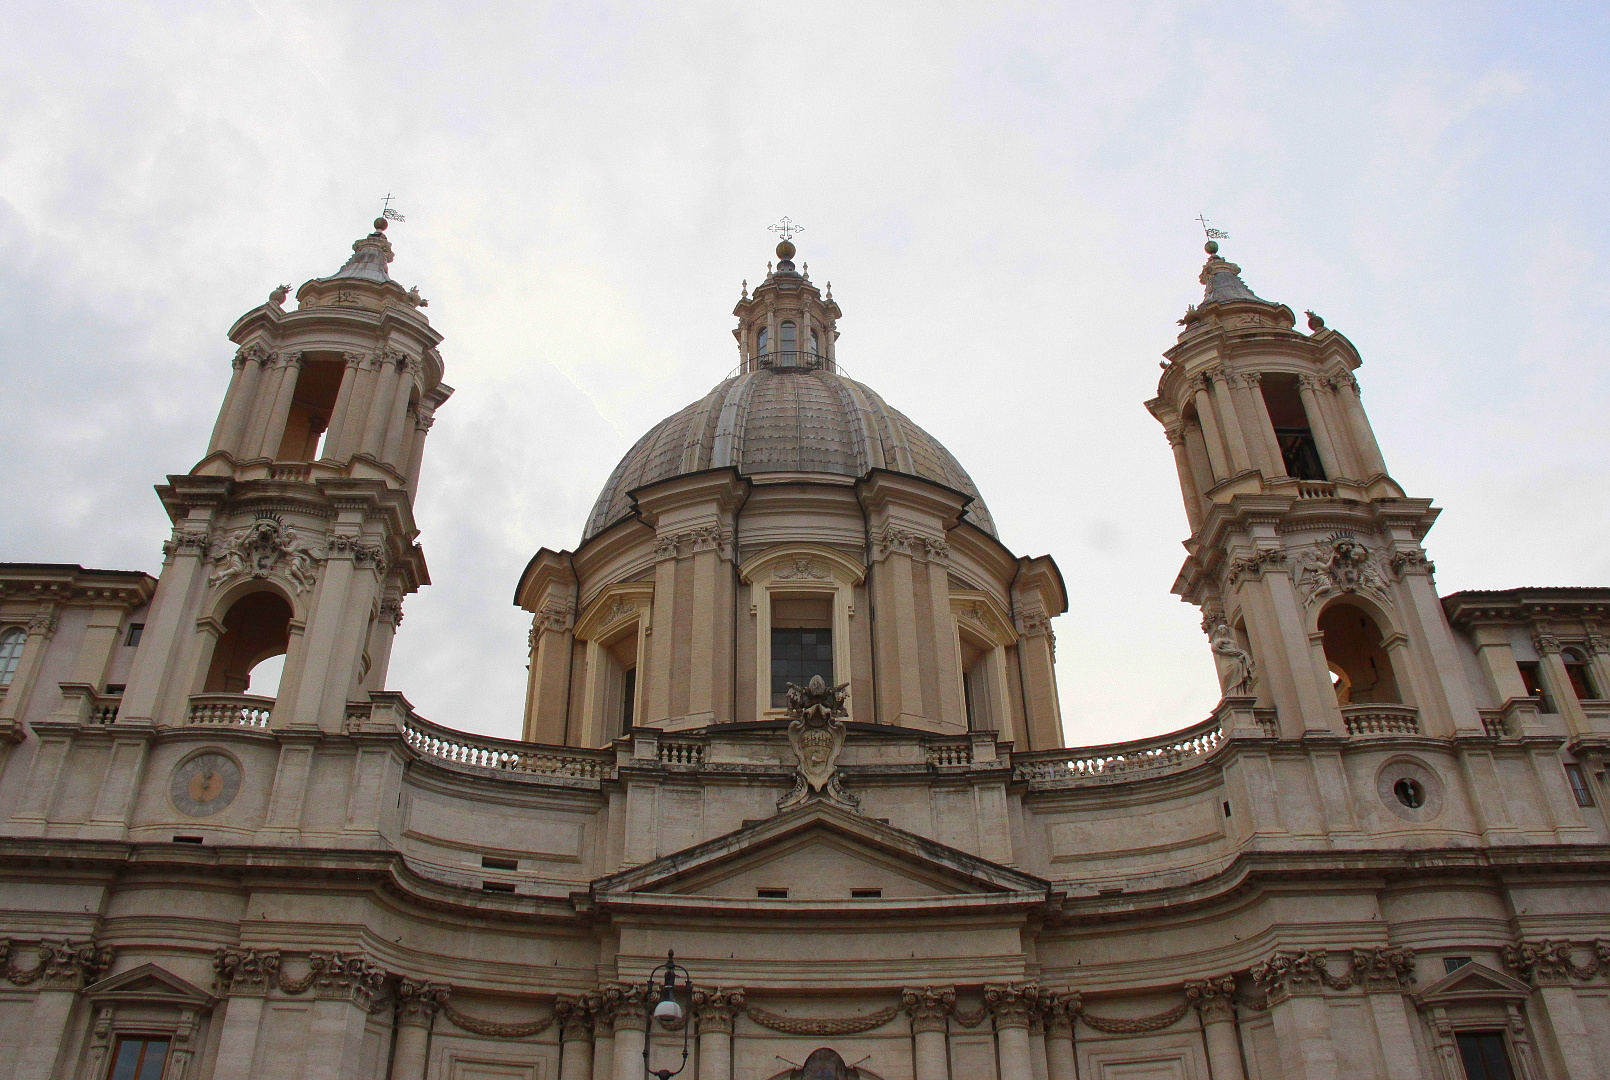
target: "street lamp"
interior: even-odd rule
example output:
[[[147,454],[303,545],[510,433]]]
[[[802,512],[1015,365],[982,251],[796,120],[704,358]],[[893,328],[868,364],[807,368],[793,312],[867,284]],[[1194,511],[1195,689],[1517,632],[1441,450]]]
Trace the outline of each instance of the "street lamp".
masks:
[[[692,1025],[686,1018],[685,1008],[676,998],[678,974],[682,980],[682,987],[690,1007],[692,1003],[692,979],[686,968],[675,963],[673,950],[668,950],[666,962],[653,969],[648,978],[647,993],[649,998],[659,998],[652,1009],[652,1019],[668,1029],[681,1022],[683,1034],[681,1063],[675,1071],[667,1069],[653,1070],[649,1065],[652,1036],[652,1024],[645,1034],[643,1053],[645,1074],[661,1080],[669,1080],[685,1069],[689,1052],[689,1037]]]

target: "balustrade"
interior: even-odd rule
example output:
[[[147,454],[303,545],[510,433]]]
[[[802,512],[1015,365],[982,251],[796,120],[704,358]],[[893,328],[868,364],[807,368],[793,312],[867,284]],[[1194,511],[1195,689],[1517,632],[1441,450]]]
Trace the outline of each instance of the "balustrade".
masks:
[[[275,703],[275,698],[241,694],[204,694],[191,697],[186,723],[196,725],[239,725],[257,728],[266,728]]]
[[[964,766],[972,764],[972,747],[970,741],[933,743],[927,747],[927,760],[930,765],[939,766]]]
[[[477,736],[442,727],[410,714],[399,724],[405,741],[418,753],[456,764],[517,775],[549,776],[591,780],[602,779],[610,773],[614,755],[608,750],[563,749],[534,749],[528,744]]]
[[[1342,712],[1349,735],[1418,735],[1420,731],[1417,710],[1413,706],[1371,704],[1342,707]]]
[[[1014,754],[1014,777],[1021,780],[1038,781],[1103,781],[1114,776],[1192,766],[1205,759],[1224,744],[1225,736],[1217,720],[1211,718],[1192,727],[1156,738],[1094,747]]]
[[[662,738],[658,741],[657,748],[658,761],[673,765],[696,766],[702,765],[705,760],[705,748],[703,743],[678,740],[667,740]]]

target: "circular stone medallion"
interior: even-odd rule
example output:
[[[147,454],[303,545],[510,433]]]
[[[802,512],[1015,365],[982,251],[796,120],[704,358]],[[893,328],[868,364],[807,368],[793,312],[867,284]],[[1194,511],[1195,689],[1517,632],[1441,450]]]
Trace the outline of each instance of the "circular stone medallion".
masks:
[[[238,764],[230,757],[218,752],[208,751],[189,758],[175,768],[170,786],[170,799],[182,813],[196,817],[211,816],[229,807],[240,790],[241,774]]]
[[[1408,757],[1393,757],[1379,769],[1376,778],[1378,796],[1387,809],[1400,818],[1413,822],[1428,822],[1439,816],[1443,802],[1443,786],[1437,773],[1421,760]]]

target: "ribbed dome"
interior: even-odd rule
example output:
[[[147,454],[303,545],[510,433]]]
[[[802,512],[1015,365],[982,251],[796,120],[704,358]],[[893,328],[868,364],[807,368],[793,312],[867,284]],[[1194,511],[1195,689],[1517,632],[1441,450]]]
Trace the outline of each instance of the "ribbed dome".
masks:
[[[612,473],[589,516],[584,541],[631,513],[628,491],[678,475],[731,465],[747,476],[770,473],[816,473],[860,477],[877,468],[916,475],[973,496],[965,517],[994,536],[994,524],[970,477],[946,448],[865,385],[823,368],[776,370],[762,367],[723,381],[703,398],[656,425],[633,446]]]

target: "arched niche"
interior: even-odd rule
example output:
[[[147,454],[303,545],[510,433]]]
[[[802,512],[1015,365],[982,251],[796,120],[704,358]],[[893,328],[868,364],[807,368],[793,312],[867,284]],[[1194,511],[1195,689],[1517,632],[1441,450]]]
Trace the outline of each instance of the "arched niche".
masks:
[[[212,620],[209,628],[217,635],[211,651],[202,693],[245,693],[250,681],[250,672],[262,661],[288,652],[294,610],[291,601],[275,587],[265,585],[236,592],[221,616]]]
[[[1018,731],[1013,711],[1007,649],[1017,644],[1017,637],[1010,614],[990,595],[980,590],[951,590],[950,602],[955,624],[962,697],[970,730],[991,730],[999,732],[1002,739],[1027,749],[1023,731]]]
[[[606,587],[586,607],[575,625],[574,638],[585,643],[585,688],[580,719],[580,746],[605,746],[641,720],[642,684],[638,674],[652,628],[653,582],[625,582]]]
[[[843,683],[851,681],[851,621],[855,615],[855,588],[864,580],[865,569],[858,561],[831,547],[813,544],[791,544],[769,548],[745,561],[740,568],[740,578],[750,589],[750,612],[756,660],[755,720],[782,716],[785,710],[773,683],[788,676],[777,664],[807,667],[810,662],[772,656],[776,636],[807,638],[816,630],[826,630],[831,640],[831,670],[820,672],[831,682]],[[854,719],[858,690],[852,686],[846,719]]]

